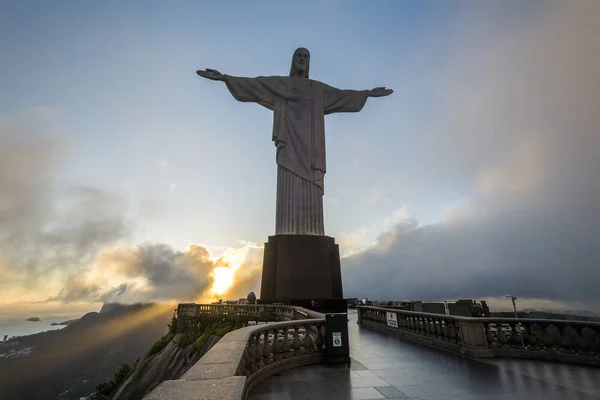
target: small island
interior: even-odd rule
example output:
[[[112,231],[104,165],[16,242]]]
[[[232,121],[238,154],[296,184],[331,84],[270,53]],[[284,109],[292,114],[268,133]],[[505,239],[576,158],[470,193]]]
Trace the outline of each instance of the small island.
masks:
[[[34,322],[38,322],[42,320],[38,317],[31,317],[26,320],[27,321]]]
[[[57,323],[51,323],[51,326],[57,326],[62,325],[66,326],[74,322],[76,322],[80,319],[73,319],[71,320],[65,321]]]

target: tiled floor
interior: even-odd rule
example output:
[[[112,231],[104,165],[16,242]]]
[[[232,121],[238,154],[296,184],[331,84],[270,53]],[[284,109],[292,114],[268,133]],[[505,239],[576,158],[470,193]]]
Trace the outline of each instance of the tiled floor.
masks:
[[[323,365],[309,366],[285,372],[260,384],[249,396],[249,400],[299,400],[386,399],[384,398],[443,400],[600,400],[600,369],[530,361],[496,360],[485,362],[474,361],[358,327],[355,313],[351,313],[349,325],[352,365],[349,370],[345,364],[328,368]]]

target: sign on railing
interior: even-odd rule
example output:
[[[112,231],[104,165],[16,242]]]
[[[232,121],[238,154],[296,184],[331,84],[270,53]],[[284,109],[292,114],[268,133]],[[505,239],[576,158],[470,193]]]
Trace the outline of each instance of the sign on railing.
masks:
[[[397,316],[395,312],[388,312],[386,313],[387,317],[387,325],[391,327],[398,328],[398,325]]]

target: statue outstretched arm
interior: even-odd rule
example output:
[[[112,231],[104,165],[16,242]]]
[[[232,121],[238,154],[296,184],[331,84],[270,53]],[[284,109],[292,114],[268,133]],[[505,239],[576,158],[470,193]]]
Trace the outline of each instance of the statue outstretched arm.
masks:
[[[385,87],[378,87],[369,91],[369,96],[372,97],[382,97],[387,96],[393,93],[393,90]]]
[[[219,72],[219,71],[211,69],[207,69],[203,70],[199,70],[195,72],[202,77],[213,80],[223,81],[224,79],[224,75]]]
[[[393,90],[382,87],[375,88],[371,90],[346,90],[338,89],[324,84],[324,104],[325,108],[324,113],[328,114],[344,112],[357,112],[361,111],[365,104],[368,97],[381,97],[389,95],[394,92]]]
[[[228,89],[235,99],[241,102],[254,102],[262,105],[271,110],[273,109],[274,101],[274,96],[272,91],[262,82],[260,78],[254,78],[236,77],[222,74],[218,71],[210,69],[195,71],[200,76],[211,80],[224,81],[226,84]]]

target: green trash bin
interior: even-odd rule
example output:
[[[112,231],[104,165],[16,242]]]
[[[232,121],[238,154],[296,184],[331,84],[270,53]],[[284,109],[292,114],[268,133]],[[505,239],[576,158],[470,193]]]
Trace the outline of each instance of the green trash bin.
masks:
[[[327,313],[325,317],[326,349],[326,362],[328,366],[334,363],[347,363],[349,368],[351,363],[349,348],[348,323],[348,317],[347,313]]]

